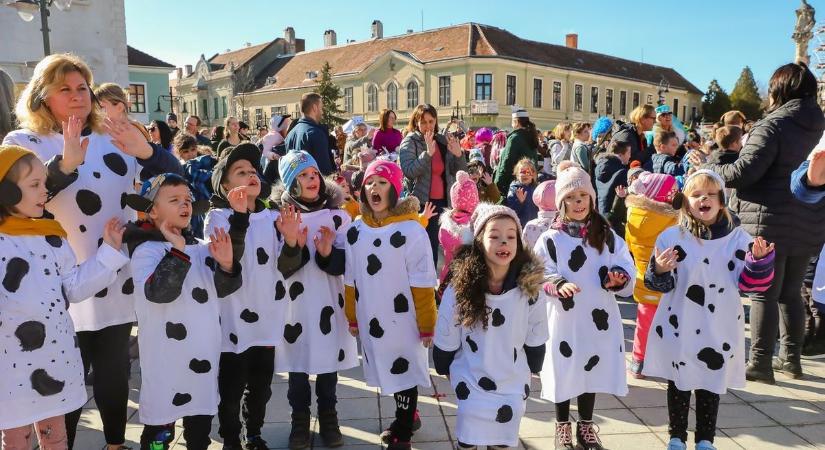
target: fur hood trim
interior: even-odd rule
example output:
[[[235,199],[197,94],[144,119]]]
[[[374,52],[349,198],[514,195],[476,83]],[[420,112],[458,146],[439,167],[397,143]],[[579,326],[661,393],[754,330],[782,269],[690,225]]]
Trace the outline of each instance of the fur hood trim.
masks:
[[[545,279],[544,270],[544,266],[535,255],[530,252],[530,260],[523,266],[518,278],[518,287],[531,299],[536,299],[542,288]]]
[[[674,209],[670,204],[656,201],[642,195],[632,194],[628,194],[625,201],[627,207],[633,207],[652,211],[665,216],[674,217],[678,217],[679,211]]]
[[[410,195],[399,199],[395,207],[390,208],[388,218],[410,215],[411,214],[418,214],[420,207],[420,201],[414,196]],[[377,222],[374,218],[371,211],[363,202],[359,202],[360,212],[363,217],[369,217],[372,222]],[[382,222],[386,223],[388,219],[384,219]]]
[[[345,201],[343,190],[332,178],[325,178],[323,179],[325,191],[328,197],[323,208],[332,209],[338,209]],[[285,195],[288,195],[285,185],[280,181],[272,187],[272,192],[269,198],[279,210],[286,203],[286,199]]]
[[[439,223],[442,229],[446,230],[452,234],[458,236],[460,236],[463,230],[471,227],[471,221],[468,220],[468,222],[464,224],[458,223],[455,220],[452,213],[456,210],[450,208],[448,209],[444,209],[442,213],[439,218]]]

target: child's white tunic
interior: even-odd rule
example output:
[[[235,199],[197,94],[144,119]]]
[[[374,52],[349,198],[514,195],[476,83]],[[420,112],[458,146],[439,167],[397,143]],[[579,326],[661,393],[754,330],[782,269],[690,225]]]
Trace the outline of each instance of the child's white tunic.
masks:
[[[319,267],[315,259],[316,251],[313,237],[318,236],[321,227],[327,227],[337,233],[333,247],[344,250],[346,236],[351,220],[346,211],[322,209],[317,211],[301,214],[302,224],[308,228],[306,247],[310,259],[304,266],[286,280],[288,304],[286,323],[290,328],[283,327],[284,344],[276,353],[276,367],[279,372],[297,372],[313,374],[330,373],[358,366],[357,344],[354,337],[349,334],[347,320],[343,309],[344,301],[343,277],[330,275]]]
[[[469,329],[458,324],[455,315],[455,290],[449,286],[441,300],[434,344],[441,350],[458,351],[450,367],[450,381],[456,393],[458,402],[456,438],[462,443],[476,445],[497,445],[518,446],[518,436],[520,420],[526,410],[526,401],[530,391],[530,371],[523,346],[536,347],[545,344],[548,338],[547,316],[545,309],[545,295],[541,294],[537,299],[529,299],[519,287],[500,295],[487,294],[486,303],[491,312],[486,331],[480,324]]]
[[[390,395],[417,386],[430,387],[427,349],[421,345],[411,287],[435,288],[436,276],[429,239],[423,227],[417,221],[404,221],[373,228],[358,219],[349,228],[347,232],[345,284],[354,287],[356,291],[356,314],[364,361],[364,373],[368,385],[380,387],[383,393]]]
[[[66,240],[57,236],[13,236],[0,234],[0,327],[0,425],[0,429],[16,428],[48,418],[65,414],[80,408],[87,400],[82,361],[72,321],[67,311],[70,302],[79,302],[86,299],[115,280],[117,270],[128,262],[128,257],[106,244],[82,264],[77,266],[74,254]]]
[[[635,266],[624,241],[613,232],[613,246],[605,245],[601,254],[594,248],[584,243],[582,238],[575,238],[560,230],[550,229],[541,235],[533,250],[545,263],[545,275],[552,277],[560,276],[579,287],[581,291],[568,300],[549,296],[546,309],[548,317],[550,338],[548,342],[544,365],[541,373],[542,387],[542,397],[556,403],[565,401],[584,393],[607,393],[622,396],[627,394],[624,336],[621,318],[616,296],[629,296],[633,293]],[[602,280],[612,267],[620,267],[630,276],[627,283],[620,291],[612,292],[602,288]]]
[[[725,393],[728,388],[744,388],[746,363],[743,308],[738,289],[739,279],[744,267],[744,259],[753,238],[739,226],[726,236],[712,240],[699,240],[676,225],[663,231],[657,239],[656,246],[660,251],[673,247],[681,254],[674,275],[675,287],[671,292],[663,294],[650,327],[643,374],[673,380],[678,389],[684,391],[703,389],[719,394]]]

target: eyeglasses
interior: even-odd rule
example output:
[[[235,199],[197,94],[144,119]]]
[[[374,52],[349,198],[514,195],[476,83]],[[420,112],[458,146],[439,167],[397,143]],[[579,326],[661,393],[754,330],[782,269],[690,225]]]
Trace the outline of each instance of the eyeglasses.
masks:
[[[656,118],[656,117],[654,114],[653,116],[649,115],[646,115],[642,117],[646,119],[650,119],[655,120]]]

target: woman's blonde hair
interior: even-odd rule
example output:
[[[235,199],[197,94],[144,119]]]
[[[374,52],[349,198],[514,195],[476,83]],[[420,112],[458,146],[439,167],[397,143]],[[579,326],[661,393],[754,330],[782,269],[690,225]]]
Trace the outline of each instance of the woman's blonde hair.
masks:
[[[572,130],[572,125],[568,122],[560,122],[552,131],[553,137],[560,141],[565,141],[564,137],[564,133]]]
[[[729,227],[733,227],[733,219],[729,211],[724,203],[724,186],[720,186],[717,180],[710,175],[701,173],[688,178],[681,194],[683,198],[682,204],[680,210],[680,225],[698,239],[702,239],[707,238],[709,233],[708,226],[699,220],[693,217],[690,212],[690,207],[688,199],[693,191],[698,189],[717,190],[720,204],[720,210],[716,219],[717,222],[723,218],[727,219]]]
[[[238,118],[234,116],[227,116],[224,122],[224,139],[228,139],[228,138],[230,134],[230,130],[229,125],[232,120],[238,121]],[[237,131],[238,135],[240,136],[240,131]]]
[[[68,53],[50,55],[41,60],[36,66],[32,78],[22,92],[16,106],[15,111],[21,127],[27,128],[36,133],[47,134],[61,129],[61,125],[48,108],[45,103],[49,91],[61,85],[69,73],[76,72],[80,74],[86,82],[91,98],[91,111],[84,124],[96,132],[103,132],[103,123],[104,113],[94,97],[92,89],[93,81],[93,75],[89,67],[79,56]]]
[[[637,107],[632,110],[629,116],[629,121],[635,125],[639,125],[643,117],[647,115],[655,115],[655,108],[651,105],[645,104]]]
[[[129,103],[128,96],[125,90],[120,86],[114,83],[105,83],[98,86],[93,90],[98,100],[105,100],[114,104],[121,103],[125,105],[128,112]]]

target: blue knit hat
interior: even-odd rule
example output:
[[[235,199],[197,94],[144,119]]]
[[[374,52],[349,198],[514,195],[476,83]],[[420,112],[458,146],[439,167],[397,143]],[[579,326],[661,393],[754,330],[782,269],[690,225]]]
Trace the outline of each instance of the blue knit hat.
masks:
[[[320,172],[317,163],[311,154],[304,151],[291,150],[285,155],[280,158],[278,166],[281,178],[287,190],[291,189],[298,175],[304,170],[310,167],[313,167]]]

